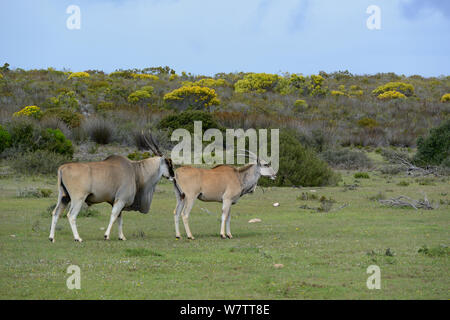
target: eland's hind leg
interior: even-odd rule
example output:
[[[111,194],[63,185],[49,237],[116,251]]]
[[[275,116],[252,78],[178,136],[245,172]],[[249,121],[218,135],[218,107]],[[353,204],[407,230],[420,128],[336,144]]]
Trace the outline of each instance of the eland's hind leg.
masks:
[[[66,207],[68,202],[66,202],[64,198],[60,197],[62,198],[58,199],[58,202],[52,213],[52,219],[50,231],[49,240],[52,242],[54,242],[55,236],[55,231],[57,222],[60,215],[64,210]]]
[[[183,222],[188,239],[192,239],[193,240],[195,239],[190,230],[188,219],[189,219],[190,212],[192,209],[196,197],[191,197],[187,198],[187,196],[184,201],[184,204],[182,212],[182,216]]]
[[[114,204],[111,215],[109,224],[106,231],[104,235],[104,239],[107,240],[109,240],[109,238],[111,230],[113,224],[116,220],[119,215],[120,215],[125,204],[123,201],[119,200],[114,203]]]
[[[78,242],[82,242],[82,240],[79,235],[77,230],[76,221],[77,216],[84,202],[84,199],[72,199],[70,206],[70,208],[68,214],[67,214],[70,225],[74,236],[74,240]]]
[[[125,241],[126,239],[126,238],[123,233],[123,212],[121,212],[118,217],[117,219],[118,223],[119,240],[121,240]]]

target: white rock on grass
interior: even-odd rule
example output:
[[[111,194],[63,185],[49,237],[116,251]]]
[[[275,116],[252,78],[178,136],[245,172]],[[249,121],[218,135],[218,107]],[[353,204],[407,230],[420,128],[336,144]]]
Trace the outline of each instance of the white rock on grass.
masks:
[[[249,219],[248,223],[252,223],[261,222],[261,219],[257,218],[255,218],[250,220]]]
[[[278,207],[280,205],[277,201],[276,203],[273,203],[274,208],[275,207]]]

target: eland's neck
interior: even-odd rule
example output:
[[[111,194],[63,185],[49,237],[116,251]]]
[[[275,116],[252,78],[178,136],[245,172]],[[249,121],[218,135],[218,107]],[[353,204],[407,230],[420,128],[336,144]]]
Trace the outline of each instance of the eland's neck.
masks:
[[[243,167],[238,168],[239,176],[240,181],[242,189],[242,194],[248,193],[253,191],[260,177],[260,173],[257,169],[257,165],[255,164],[251,164]]]
[[[156,184],[162,176],[162,171],[160,165],[161,162],[160,157],[154,157],[150,158],[135,162],[136,174],[137,182],[141,185]]]

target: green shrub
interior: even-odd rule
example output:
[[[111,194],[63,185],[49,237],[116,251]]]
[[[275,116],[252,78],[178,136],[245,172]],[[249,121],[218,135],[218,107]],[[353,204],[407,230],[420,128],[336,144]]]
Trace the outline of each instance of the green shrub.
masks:
[[[69,157],[73,156],[74,149],[70,140],[65,137],[61,130],[57,129],[43,129],[29,121],[14,121],[9,124],[9,131],[11,135],[11,147],[15,148],[18,152],[28,151],[45,150],[61,154]]]
[[[208,112],[193,110],[189,110],[176,114],[169,115],[164,117],[157,125],[158,129],[167,129],[170,136],[174,129],[182,128],[187,130],[191,133],[194,133],[194,121],[202,121],[202,130],[204,131],[211,128],[216,128],[220,130],[223,128],[215,121],[212,115]]]
[[[359,151],[355,151],[347,149],[340,149],[338,150],[327,150],[320,154],[321,158],[334,168],[351,170],[356,169],[364,168],[368,168],[372,167],[373,163],[364,152]]]
[[[50,108],[46,110],[43,114],[43,119],[53,117],[59,119],[65,123],[68,127],[72,128],[79,127],[83,118],[81,114],[74,111],[70,109],[62,108],[57,108],[59,107],[55,108]]]
[[[48,128],[43,130],[42,137],[40,144],[39,149],[43,149],[52,152],[67,156],[72,158],[74,151],[74,149],[71,141],[67,139],[62,132],[58,129],[52,129]]]
[[[12,147],[20,151],[33,150],[38,149],[38,142],[40,139],[40,129],[34,122],[27,119],[22,118],[20,119],[15,119],[8,124],[8,130],[11,136],[11,147]]]
[[[450,120],[447,120],[439,126],[430,130],[428,136],[424,137],[420,137],[417,141],[417,152],[414,158],[414,162],[419,165],[439,165],[443,162],[450,157]]]
[[[0,125],[0,153],[4,152],[3,151],[11,146],[11,136],[7,130]]]
[[[354,178],[357,179],[369,179],[370,177],[368,173],[366,172],[358,172],[354,174]]]
[[[70,140],[66,138],[60,129],[42,128],[35,123],[35,122],[24,119],[12,121],[8,124],[8,130],[11,136],[11,147],[15,149],[16,152],[21,152],[41,150],[45,150],[61,154],[71,158],[75,150],[74,149]]]
[[[26,152],[19,156],[15,156],[9,159],[10,165],[15,171],[19,173],[32,175],[37,174],[52,174],[56,175],[58,167],[64,163],[70,161],[69,157],[56,153],[45,150],[39,150],[32,152]]]
[[[262,185],[289,186],[315,186],[336,185],[340,178],[327,164],[327,163],[319,158],[315,152],[311,149],[304,148],[300,143],[296,132],[287,129],[280,131],[280,145],[279,168],[276,180],[272,181],[263,178],[258,181]]]

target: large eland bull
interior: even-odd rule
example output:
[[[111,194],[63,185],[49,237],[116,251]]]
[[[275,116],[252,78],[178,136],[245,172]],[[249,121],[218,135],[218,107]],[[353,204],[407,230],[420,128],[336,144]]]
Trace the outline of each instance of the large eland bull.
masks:
[[[176,238],[180,238],[179,223],[179,218],[181,213],[188,239],[194,239],[189,227],[188,221],[190,212],[196,199],[209,202],[222,202],[222,215],[220,235],[223,238],[232,238],[230,227],[231,214],[230,216],[231,205],[235,204],[243,195],[254,191],[261,175],[275,179],[276,173],[269,163],[259,159],[256,155],[246,150],[248,155],[254,157],[255,163],[236,168],[228,165],[220,165],[210,169],[196,168],[187,166],[179,168],[175,171],[175,177],[176,183],[174,183],[177,203],[174,214]],[[226,235],[225,232],[225,224],[226,226]]]
[[[162,176],[173,181],[174,175],[172,161],[161,153],[150,135],[150,141],[143,135],[144,139],[150,149],[158,156],[138,161],[132,161],[124,157],[115,155],[107,157],[104,161],[83,163],[67,163],[58,168],[58,188],[59,192],[57,205],[53,211],[49,240],[54,243],[55,235],[55,228],[59,217],[69,203],[68,219],[74,236],[75,241],[81,242],[76,225],[76,218],[83,204],[87,203],[88,205],[105,202],[111,204],[112,210],[110,221],[103,238],[108,240],[113,223],[118,219],[119,240],[126,240],[122,228],[123,224],[122,211],[134,210],[147,214],[150,208],[155,188]]]

